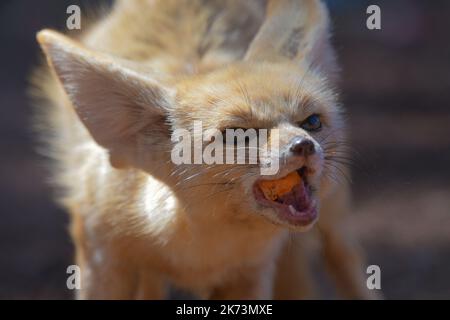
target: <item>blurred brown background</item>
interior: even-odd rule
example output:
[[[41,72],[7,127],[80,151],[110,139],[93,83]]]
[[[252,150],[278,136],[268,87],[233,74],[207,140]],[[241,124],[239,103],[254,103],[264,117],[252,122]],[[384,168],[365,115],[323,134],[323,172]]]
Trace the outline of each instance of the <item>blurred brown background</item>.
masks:
[[[354,149],[353,184],[355,203],[352,225],[367,253],[368,263],[380,265],[382,274],[382,288],[386,298],[450,298],[450,140],[450,1],[401,0],[391,1],[369,1],[329,0],[329,4],[334,25],[334,40],[343,69],[342,78],[342,100],[347,108]],[[56,207],[51,200],[51,191],[47,185],[43,159],[36,154],[30,124],[31,107],[26,94],[27,76],[38,59],[38,50],[34,37],[36,31],[44,27],[64,28],[67,5],[78,4],[84,10],[100,1],[3,0],[0,5],[0,97],[1,101],[0,140],[0,298],[63,299],[72,297],[72,293],[66,289],[66,267],[72,263],[73,250],[66,230],[68,221],[64,212]],[[382,11],[382,31],[371,31],[366,28],[366,9],[369,4],[378,4]]]

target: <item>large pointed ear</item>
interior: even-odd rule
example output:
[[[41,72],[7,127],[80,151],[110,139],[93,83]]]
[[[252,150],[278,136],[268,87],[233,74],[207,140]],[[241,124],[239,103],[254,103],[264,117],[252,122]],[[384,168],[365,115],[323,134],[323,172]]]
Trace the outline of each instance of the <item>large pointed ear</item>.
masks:
[[[169,135],[165,120],[173,102],[174,92],[147,76],[143,76],[129,68],[125,67],[123,62],[110,56],[88,50],[76,42],[54,31],[45,30],[38,33],[37,38],[46,55],[49,64],[56,74],[75,109],[79,117],[97,143],[109,150],[112,165],[119,167],[126,164],[130,157],[136,157],[138,138],[140,134],[151,132],[156,135]]]
[[[262,60],[275,61],[283,59],[287,59],[301,61],[317,66],[330,63],[333,55],[329,41],[329,18],[326,6],[319,0],[268,0],[265,19],[260,29],[251,43],[244,59],[253,61]]]

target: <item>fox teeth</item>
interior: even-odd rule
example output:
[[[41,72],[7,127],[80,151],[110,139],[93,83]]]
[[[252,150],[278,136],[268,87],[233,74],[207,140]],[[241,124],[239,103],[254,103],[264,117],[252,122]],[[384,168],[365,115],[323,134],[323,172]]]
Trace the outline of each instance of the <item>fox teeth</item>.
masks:
[[[291,205],[289,205],[289,209],[292,214],[295,215],[297,214],[297,210]]]

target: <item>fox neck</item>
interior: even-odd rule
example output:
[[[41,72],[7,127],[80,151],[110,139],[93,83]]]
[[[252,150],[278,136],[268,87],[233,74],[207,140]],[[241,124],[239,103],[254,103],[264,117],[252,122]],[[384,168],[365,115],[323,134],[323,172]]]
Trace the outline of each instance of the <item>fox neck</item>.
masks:
[[[191,243],[196,247],[203,248],[206,243],[208,248],[228,255],[232,252],[239,251],[247,252],[246,257],[237,255],[238,259],[245,258],[252,260],[258,256],[264,256],[270,253],[285,236],[287,231],[271,224],[252,212],[232,212],[218,203],[211,208],[199,205],[195,205],[183,212],[178,212],[179,217],[185,221],[179,225],[183,228],[172,239],[174,244],[177,244],[184,248],[184,243]]]

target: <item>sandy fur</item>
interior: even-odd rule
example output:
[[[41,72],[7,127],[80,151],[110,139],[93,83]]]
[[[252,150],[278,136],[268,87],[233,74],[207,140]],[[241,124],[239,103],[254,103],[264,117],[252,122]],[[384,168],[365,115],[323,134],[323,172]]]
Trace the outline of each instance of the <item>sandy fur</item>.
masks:
[[[246,127],[281,128],[281,145],[286,144],[292,136],[305,133],[292,125],[314,111],[323,114],[331,131],[315,138],[339,141],[346,138],[340,108],[332,86],[337,67],[329,41],[328,18],[325,8],[316,1],[271,1],[266,9],[266,1],[128,0],[117,2],[111,12],[82,34],[78,42],[52,31],[42,31],[37,37],[47,56],[52,72],[41,71],[38,85],[47,102],[39,112],[45,115],[49,153],[54,159],[54,180],[61,194],[60,200],[72,216],[72,235],[83,277],[79,299],[160,299],[165,297],[168,285],[175,285],[205,298],[259,299],[266,298],[311,298],[312,287],[304,245],[287,228],[267,219],[271,212],[262,212],[253,202],[249,187],[257,177],[252,167],[252,175],[229,190],[208,186],[208,182],[222,182],[225,178],[217,167],[191,180],[185,179],[205,168],[175,168],[169,161],[170,144],[166,135],[169,129],[190,127],[193,120],[202,120],[206,128]],[[372,296],[365,287],[360,256],[341,226],[349,209],[349,191],[344,179],[333,180],[324,175],[317,178],[321,208],[318,231],[327,261],[340,289],[349,297],[364,298]],[[243,172],[237,169],[225,179],[239,179]],[[291,36],[281,36],[274,41],[273,34],[291,32]]]

